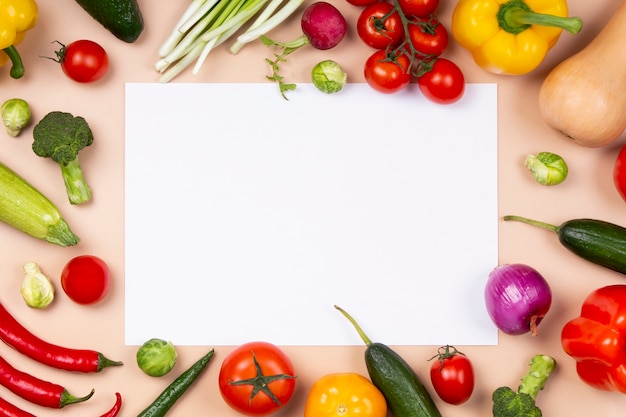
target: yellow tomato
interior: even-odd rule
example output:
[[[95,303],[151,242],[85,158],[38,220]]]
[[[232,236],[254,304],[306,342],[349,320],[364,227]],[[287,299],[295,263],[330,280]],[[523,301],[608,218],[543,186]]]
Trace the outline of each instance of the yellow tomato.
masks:
[[[387,417],[387,406],[383,394],[365,377],[356,373],[336,373],[325,375],[316,381],[309,392],[305,406],[304,417]]]

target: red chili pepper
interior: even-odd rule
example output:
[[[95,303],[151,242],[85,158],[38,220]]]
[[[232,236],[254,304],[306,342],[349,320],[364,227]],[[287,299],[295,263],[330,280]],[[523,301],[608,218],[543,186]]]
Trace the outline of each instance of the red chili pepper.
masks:
[[[35,417],[34,415],[24,410],[23,410],[11,403],[10,403],[2,398],[0,398],[0,417]]]
[[[116,401],[112,408],[109,411],[99,417],[113,417],[117,416],[121,408],[122,404],[122,398],[121,394],[116,392],[115,394],[116,396]]]
[[[4,358],[0,357],[0,385],[2,385],[17,395],[35,404],[51,408],[62,408],[67,405],[82,402],[88,400],[93,395],[94,389],[84,397],[76,397],[70,394],[63,386],[47,381],[38,378],[15,368],[7,362]]]
[[[49,366],[70,371],[83,372],[83,373],[98,372],[107,367],[112,366],[120,366],[123,362],[110,360],[100,353],[94,350],[78,349],[73,349],[56,345],[43,340],[33,334],[18,322],[0,303],[0,339],[8,345],[25,355],[39,362]]]

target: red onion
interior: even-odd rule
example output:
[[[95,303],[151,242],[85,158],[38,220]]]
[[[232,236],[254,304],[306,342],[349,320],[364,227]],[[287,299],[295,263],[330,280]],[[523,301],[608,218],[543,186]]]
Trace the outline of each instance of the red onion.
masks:
[[[495,325],[506,334],[515,335],[525,334],[530,331],[533,335],[537,335],[537,327],[550,308],[552,295],[549,285],[542,275],[532,267],[522,264],[504,264],[496,267],[490,274],[485,289],[485,300],[488,313]]]

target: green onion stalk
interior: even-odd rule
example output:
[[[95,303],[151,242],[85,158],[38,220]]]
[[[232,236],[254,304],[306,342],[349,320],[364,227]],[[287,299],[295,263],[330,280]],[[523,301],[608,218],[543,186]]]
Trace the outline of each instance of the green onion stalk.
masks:
[[[252,19],[257,16],[250,26],[240,35],[230,49],[231,53],[236,54],[244,45],[257,39],[280,24],[295,12],[305,0],[286,0],[287,4],[279,7],[284,0],[193,0],[186,10],[185,10],[172,31],[159,49],[160,59],[153,65],[157,71],[162,74],[158,81],[168,83],[196,60],[192,73],[196,75],[200,70],[210,52],[216,47],[232,37]]]

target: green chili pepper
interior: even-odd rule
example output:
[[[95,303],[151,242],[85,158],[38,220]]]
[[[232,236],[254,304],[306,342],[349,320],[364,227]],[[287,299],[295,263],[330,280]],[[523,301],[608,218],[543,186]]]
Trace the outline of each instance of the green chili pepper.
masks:
[[[212,349],[178,377],[169,385],[162,392],[146,409],[139,413],[137,417],[163,417],[173,405],[198,378],[204,370],[213,356],[214,350]]]

